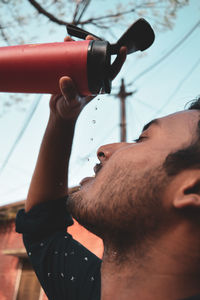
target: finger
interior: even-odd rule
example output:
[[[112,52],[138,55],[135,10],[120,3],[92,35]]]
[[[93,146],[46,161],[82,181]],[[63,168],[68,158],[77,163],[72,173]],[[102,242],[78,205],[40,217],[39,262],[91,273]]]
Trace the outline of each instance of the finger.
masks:
[[[64,43],[65,42],[75,41],[69,36],[66,36],[64,39]]]
[[[88,96],[86,97],[85,98],[85,103],[87,104],[97,96]]]
[[[56,104],[58,101],[61,96],[62,98],[62,94],[58,95],[60,94],[55,94],[51,95],[51,96],[49,104],[50,108],[52,111],[56,111]]]
[[[91,35],[87,35],[85,39],[88,40],[97,40],[99,39]]]
[[[119,53],[116,58],[112,65],[111,66],[110,74],[109,74],[111,79],[113,80],[117,75],[120,71],[126,59],[127,53],[127,48],[123,46],[122,48],[121,46]]]
[[[62,94],[66,101],[68,105],[73,101],[75,101],[77,97],[78,93],[74,83],[70,77],[65,76],[60,78],[59,83]]]

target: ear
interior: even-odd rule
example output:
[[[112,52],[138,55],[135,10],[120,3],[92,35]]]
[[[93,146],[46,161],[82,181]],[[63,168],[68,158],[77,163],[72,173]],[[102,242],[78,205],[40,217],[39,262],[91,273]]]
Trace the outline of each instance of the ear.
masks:
[[[189,170],[191,171],[186,171],[187,175],[183,179],[182,177],[183,181],[179,186],[175,195],[173,203],[174,207],[180,209],[188,207],[199,207],[200,209],[200,174],[199,170]]]

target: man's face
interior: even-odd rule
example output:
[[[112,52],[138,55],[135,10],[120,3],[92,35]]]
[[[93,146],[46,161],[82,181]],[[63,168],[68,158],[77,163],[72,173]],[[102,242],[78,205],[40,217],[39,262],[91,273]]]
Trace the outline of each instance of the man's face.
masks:
[[[162,166],[167,156],[171,153],[188,146],[195,137],[199,116],[199,112],[195,110],[191,110],[170,115],[153,121],[146,125],[138,141],[134,143],[118,143],[106,145],[99,148],[97,154],[100,161],[100,167],[96,168],[97,172],[95,177],[84,180],[82,182],[80,190],[71,196],[68,203],[69,209],[74,217],[84,226],[104,239],[113,237],[117,239],[121,236],[132,235],[134,240],[138,238],[136,236],[138,232],[142,236],[154,231],[160,226],[158,226],[166,217],[166,208],[162,201],[166,186],[170,184],[170,179],[166,174]]]

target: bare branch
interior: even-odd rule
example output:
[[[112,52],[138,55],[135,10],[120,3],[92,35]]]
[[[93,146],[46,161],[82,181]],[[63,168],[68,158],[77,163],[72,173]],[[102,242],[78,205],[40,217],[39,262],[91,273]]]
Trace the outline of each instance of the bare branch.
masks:
[[[79,23],[79,24],[83,24],[82,25],[90,23],[95,21],[112,18],[116,18],[124,15],[129,14],[133,12],[135,12],[135,8],[122,12],[114,13],[115,14],[110,14],[103,16],[98,17],[90,18],[84,21],[80,22]]]
[[[83,0],[82,2],[78,2],[76,6],[72,22],[66,22],[62,20],[57,18],[52,14],[50,13],[45,9],[35,0],[28,0],[30,4],[34,6],[35,8],[39,13],[44,15],[52,21],[60,25],[74,24],[77,25],[79,24],[83,26],[87,24],[91,24],[102,29],[107,29],[110,27],[107,25],[103,24],[103,21],[109,20],[110,21],[113,19],[121,17],[125,15],[130,14],[137,11],[142,8],[147,8],[151,5],[148,3],[142,3],[138,5],[137,5],[133,8],[126,10],[108,14],[107,15],[89,18],[85,20],[81,21],[82,18],[91,1],[92,0]],[[159,1],[155,1],[150,3],[153,6],[160,4]],[[163,24],[164,27],[167,24]]]
[[[0,31],[1,35],[3,38],[3,40],[8,44],[6,45],[10,45],[9,39],[8,38],[5,32],[4,33],[4,28],[0,23]]]
[[[38,13],[42,14],[51,20],[51,21],[60,25],[64,25],[65,26],[69,24],[80,24],[80,21],[79,21],[82,17],[90,3],[91,0],[86,0],[86,2],[79,17],[77,21],[76,22],[76,17],[77,17],[80,6],[80,3],[77,4],[75,10],[72,22],[66,22],[62,20],[57,18],[52,14],[50,13],[40,5],[37,1],[33,0],[28,0],[31,5],[35,7],[35,8],[38,12]],[[84,23],[82,24],[87,24],[88,22]]]
[[[92,0],[86,0],[85,3],[84,8],[83,6],[82,12],[81,12],[79,17],[77,21],[77,24],[79,24],[81,19],[83,16],[91,1]]]
[[[90,24],[95,26],[101,29],[109,29],[110,28],[109,24],[108,26],[106,25],[102,25],[104,24],[97,23],[93,21],[91,22],[90,23]],[[81,23],[80,22],[80,24],[81,24]]]
[[[76,7],[74,12],[72,24],[73,22],[74,24],[79,10],[80,2],[77,2]]]
[[[46,11],[37,1],[33,0],[27,0],[31,3],[30,4],[34,6],[39,13],[44,15],[51,20],[51,21],[56,23],[60,25],[66,25],[70,23],[64,21],[57,18],[53,15]]]
[[[108,15],[91,18],[88,19],[83,21],[80,21],[82,17],[90,3],[91,0],[86,0],[85,4],[79,17],[78,20],[75,20],[76,16],[77,18],[79,7],[80,9],[80,3],[77,4],[74,15],[73,20],[71,23],[74,24],[78,24],[83,25],[91,23],[92,24],[100,28],[106,29],[109,27],[108,26],[96,23],[98,22],[96,21],[102,20],[100,21],[107,19],[114,18],[122,16],[126,14],[131,14],[129,13],[135,12],[135,8],[125,11],[112,14],[108,14]],[[31,5],[34,6],[39,13],[44,15],[52,21],[60,25],[65,25],[65,26],[71,22],[66,22],[57,18],[46,10],[35,0],[28,0]]]

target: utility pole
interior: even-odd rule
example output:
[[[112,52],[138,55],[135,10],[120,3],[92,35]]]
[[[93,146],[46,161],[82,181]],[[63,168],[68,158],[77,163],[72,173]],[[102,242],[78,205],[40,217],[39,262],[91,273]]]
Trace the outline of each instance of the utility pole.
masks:
[[[116,96],[120,99],[120,140],[121,142],[125,142],[127,141],[126,128],[126,104],[125,102],[127,97],[132,95],[132,94],[136,92],[137,91],[131,92],[127,92],[125,88],[124,79],[122,79],[121,82],[121,84],[119,92]]]

